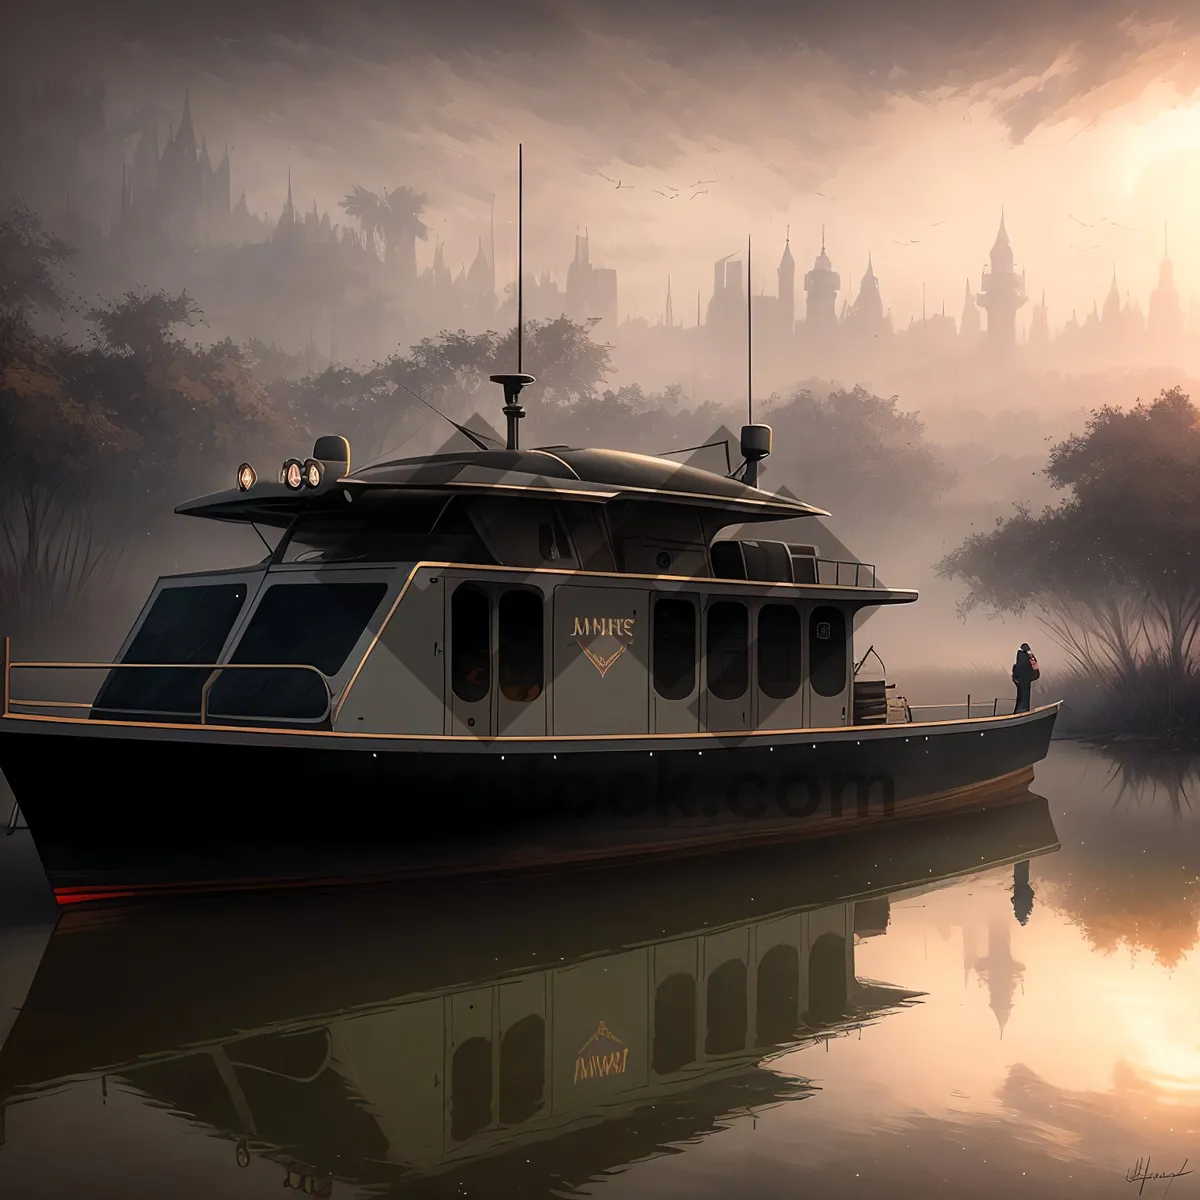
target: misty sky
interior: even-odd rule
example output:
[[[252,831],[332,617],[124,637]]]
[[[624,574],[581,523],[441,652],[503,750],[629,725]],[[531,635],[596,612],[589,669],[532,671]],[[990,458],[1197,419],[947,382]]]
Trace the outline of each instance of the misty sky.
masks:
[[[1045,288],[1053,326],[1103,300],[1113,271],[1144,308],[1161,259],[1165,221],[1184,304],[1200,287],[1200,6],[1108,0],[865,0],[825,4],[662,0],[658,3],[442,0],[435,4],[294,0],[188,3],[52,0],[26,10],[12,67],[29,72],[77,72],[105,79],[114,114],[151,101],[176,121],[184,87],[190,86],[196,128],[216,151],[231,142],[234,196],[244,187],[252,210],[278,213],[290,165],[299,206],[332,210],[352,182],[379,189],[407,182],[429,193],[428,219],[455,270],[488,235],[489,192],[496,192],[498,276],[513,275],[516,143],[524,142],[527,267],[564,279],[576,230],[590,229],[593,261],[620,269],[621,313],[657,318],[670,273],[677,315],[694,322],[697,288],[707,304],[713,259],[738,251],[753,234],[755,290],[775,291],[775,269],[789,225],[799,280],[819,248],[822,221],[834,266],[855,292],[870,252],[897,325],[921,310],[923,284],[930,309],[959,313],[967,275],[976,287],[1003,205],[1019,268],[1026,267],[1031,296]],[[654,192],[680,188],[674,201]]]

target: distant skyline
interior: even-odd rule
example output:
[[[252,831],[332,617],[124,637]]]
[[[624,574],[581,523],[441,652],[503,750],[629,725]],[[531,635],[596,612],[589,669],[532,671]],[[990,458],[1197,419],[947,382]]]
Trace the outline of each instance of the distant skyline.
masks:
[[[1119,288],[1143,304],[1156,282],[1165,222],[1184,309],[1200,285],[1200,16],[1146,4],[1136,25],[1120,3],[1018,5],[971,17],[939,3],[842,6],[844,17],[773,11],[754,0],[733,28],[727,14],[646,16],[629,5],[563,6],[554,22],[515,9],[507,29],[490,24],[485,9],[461,2],[406,19],[379,6],[248,5],[172,19],[138,3],[108,11],[89,46],[87,13],[74,23],[76,42],[41,43],[38,73],[103,77],[114,115],[151,102],[163,111],[163,137],[189,86],[197,132],[231,148],[232,188],[257,212],[279,213],[291,169],[297,206],[331,211],[354,182],[373,189],[408,184],[429,194],[428,221],[453,271],[488,237],[490,193],[496,193],[497,286],[515,277],[515,145],[525,143],[526,269],[564,279],[576,231],[590,230],[593,261],[621,273],[620,316],[659,317],[670,275],[677,314],[694,313],[694,296],[711,294],[711,262],[754,241],[753,291],[774,292],[774,272],[789,228],[799,276],[813,265],[824,223],[829,256],[844,285],[837,302],[854,296],[870,256],[897,326],[927,308],[958,313],[966,279],[976,288],[1003,208],[1018,268],[1026,270],[1030,297],[1045,293],[1052,327],[1103,302],[1116,267]],[[420,266],[432,261],[433,237],[418,248]],[[46,6],[45,16],[77,11],[61,1]],[[30,29],[30,58],[42,30]]]

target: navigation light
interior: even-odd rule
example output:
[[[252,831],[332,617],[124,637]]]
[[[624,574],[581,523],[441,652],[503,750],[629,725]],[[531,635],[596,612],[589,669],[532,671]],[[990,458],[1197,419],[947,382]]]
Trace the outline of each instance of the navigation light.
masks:
[[[281,480],[290,490],[299,490],[304,484],[304,472],[302,463],[295,459],[289,459],[284,462],[281,474]]]
[[[252,467],[249,463],[243,463],[239,468],[237,474],[237,485],[240,491],[247,491],[256,483],[256,474]]]
[[[322,480],[323,470],[321,463],[314,459],[309,459],[303,465],[303,470],[304,482],[311,488],[315,488],[319,486]]]

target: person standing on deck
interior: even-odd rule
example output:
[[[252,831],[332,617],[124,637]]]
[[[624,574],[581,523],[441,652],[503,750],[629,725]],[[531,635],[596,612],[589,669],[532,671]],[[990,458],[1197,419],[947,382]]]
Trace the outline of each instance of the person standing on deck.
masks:
[[[1016,659],[1012,671],[1012,680],[1017,689],[1017,694],[1014,713],[1029,712],[1031,702],[1031,686],[1040,676],[1036,658],[1028,643],[1022,643],[1016,655]]]

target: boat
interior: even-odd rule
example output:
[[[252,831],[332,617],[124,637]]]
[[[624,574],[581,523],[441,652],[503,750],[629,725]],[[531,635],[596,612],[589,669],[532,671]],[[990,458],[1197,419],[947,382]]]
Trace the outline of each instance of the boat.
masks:
[[[144,1182],[180,1169],[177,1138],[210,1140],[188,1157],[193,1185],[221,1195],[223,1177],[283,1181],[317,1195],[453,1175],[469,1193],[486,1182],[499,1194],[545,1194],[548,1180],[575,1184],[721,1128],[736,1116],[786,1102],[825,1103],[808,1076],[829,1076],[829,1056],[853,1051],[843,1039],[871,1040],[879,1021],[898,1021],[925,998],[915,988],[861,977],[855,957],[864,940],[886,936],[897,908],[956,882],[1024,863],[1060,847],[1046,800],[1028,790],[1014,804],[840,835],[822,842],[777,845],[671,862],[600,867],[551,881],[418,885],[323,895],[271,893],[78,908],[62,912],[0,1054],[0,1122],[15,1164],[62,1123],[63,1104],[93,1125],[106,1102],[142,1133],[133,1158],[126,1138],[90,1140],[85,1160],[94,1186],[119,1193],[133,1169]],[[60,1159],[76,1163],[84,1149],[64,1142]],[[157,1110],[153,1121],[137,1120],[133,1108]]]
[[[740,431],[741,464],[727,475],[640,452],[521,445],[522,391],[537,381],[522,369],[520,287],[516,371],[490,377],[503,389],[506,445],[494,446],[455,422],[471,449],[352,466],[348,439],[330,435],[268,477],[241,463],[233,487],[179,505],[176,514],[278,530],[279,541],[254,565],[159,578],[112,663],[55,663],[15,660],[5,639],[0,761],[61,905],[172,890],[357,883],[401,874],[522,870],[824,834],[853,821],[910,819],[1019,791],[1047,751],[1059,705],[1018,713],[918,721],[885,680],[863,678],[854,651],[855,619],[874,608],[917,601],[917,591],[882,587],[872,564],[822,558],[817,545],[764,538],[772,523],[829,516],[825,510],[758,485],[774,434],[752,418]],[[81,700],[14,692],[32,673],[102,671],[102,683]]]

